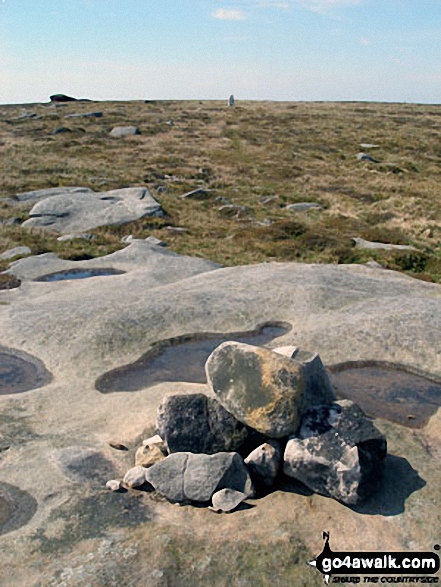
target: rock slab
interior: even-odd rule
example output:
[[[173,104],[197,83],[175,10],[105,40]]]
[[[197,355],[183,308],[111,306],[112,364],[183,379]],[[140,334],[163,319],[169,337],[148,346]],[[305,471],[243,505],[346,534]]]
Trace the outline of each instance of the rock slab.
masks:
[[[251,479],[242,459],[238,453],[220,452],[214,455],[196,454],[186,452],[172,454],[160,462],[147,469],[146,476],[147,481],[160,493],[170,500],[180,502],[186,501],[205,502],[209,501],[215,492],[221,489],[234,489],[250,496],[254,493]]]
[[[227,452],[236,451],[243,443],[248,433],[247,428],[215,400],[208,398],[203,394],[192,394],[190,395],[175,395],[164,398],[157,410],[157,426],[160,437],[164,439],[170,453],[185,452],[213,454],[219,452]]]
[[[271,438],[281,438],[295,433],[299,427],[301,415],[306,406],[318,405],[332,403],[335,397],[325,369],[318,355],[302,352],[297,353],[294,358],[289,358],[265,349],[237,342],[225,342],[215,349],[207,361],[206,366],[207,379],[220,403],[241,422]]]
[[[298,480],[317,493],[330,497],[349,505],[355,505],[361,502],[378,488],[381,479],[382,465],[387,453],[386,439],[365,416],[361,409],[351,401],[345,400],[332,405],[309,410],[303,420],[299,435],[290,439],[286,446],[284,457],[284,470],[285,474]]]

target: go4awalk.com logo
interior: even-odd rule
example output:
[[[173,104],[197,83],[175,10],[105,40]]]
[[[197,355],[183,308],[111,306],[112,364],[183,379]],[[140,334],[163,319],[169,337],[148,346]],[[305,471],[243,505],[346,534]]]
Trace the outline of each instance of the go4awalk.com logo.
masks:
[[[440,568],[440,559],[438,554],[430,552],[333,552],[329,544],[329,533],[324,531],[323,536],[325,543],[322,553],[314,560],[308,563],[323,574],[327,585],[332,578],[332,583],[380,583],[384,584],[399,583],[439,583],[439,577],[435,576]],[[434,549],[439,550],[439,544]]]

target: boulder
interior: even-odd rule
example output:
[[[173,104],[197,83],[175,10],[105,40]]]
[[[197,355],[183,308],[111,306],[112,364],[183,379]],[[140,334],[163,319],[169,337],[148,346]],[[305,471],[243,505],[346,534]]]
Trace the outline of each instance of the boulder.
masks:
[[[121,484],[119,480],[109,480],[106,484],[106,488],[114,492],[119,492],[121,489]]]
[[[212,506],[210,509],[217,512],[228,512],[232,511],[238,507],[248,496],[244,493],[230,488],[226,488],[219,491],[213,494],[212,499]]]
[[[368,249],[398,250],[407,250],[416,251],[417,249],[410,245],[399,245],[379,242],[369,241],[355,236],[352,240],[357,248]]]
[[[335,499],[349,505],[355,505],[361,502],[378,488],[381,479],[382,465],[387,453],[387,445],[385,437],[380,433],[357,405],[347,399],[330,406],[324,406],[309,410],[303,419],[299,435],[289,440],[286,447],[284,457],[284,473],[302,482],[313,491]]]
[[[30,218],[22,224],[25,228],[46,227],[63,234],[86,231],[99,226],[119,225],[146,217],[157,217],[165,215],[163,209],[146,188],[126,188],[104,192],[80,191],[60,193],[37,202],[29,213]]]
[[[198,502],[207,502],[217,490],[228,488],[240,491],[248,496],[254,494],[251,479],[242,459],[238,453],[230,452],[221,452],[211,455],[183,452],[172,454],[150,468],[146,470],[146,479],[156,490],[170,500],[180,502],[188,500]]]
[[[140,135],[141,134],[140,130],[136,127],[132,126],[118,126],[113,128],[111,132],[109,134],[113,137],[120,138],[128,136]]]
[[[307,210],[315,209],[319,210],[323,208],[320,204],[312,202],[299,202],[301,203],[296,203],[290,204],[286,206],[286,209],[296,212],[309,211]]]
[[[30,255],[32,252],[30,248],[26,246],[19,246],[8,250],[1,254],[0,255],[0,260],[8,260],[18,256],[22,257],[25,256]]]
[[[363,152],[361,152],[357,154],[356,157],[358,161],[366,161],[374,163],[378,163],[379,161],[375,159],[370,155]]]
[[[282,452],[280,443],[273,440],[268,443],[265,443],[253,450],[244,461],[250,471],[253,481],[257,484],[266,487],[272,487],[279,472],[282,462]]]
[[[327,373],[318,355],[300,351],[291,359],[269,350],[237,342],[225,342],[215,349],[206,362],[207,380],[223,407],[243,423],[272,438],[279,438],[293,434],[297,431],[302,413],[307,406],[332,403],[335,398]]]
[[[183,199],[187,198],[204,199],[208,198],[210,194],[208,190],[202,188],[198,188],[198,189],[193,190],[184,194],[180,196]]]
[[[164,398],[157,411],[157,426],[159,434],[164,440],[170,453],[185,452],[212,454],[225,451],[229,452],[237,450],[243,443],[248,433],[246,427],[241,423],[215,400],[207,397],[203,394],[193,394],[189,395],[175,395]]]
[[[50,96],[50,101],[54,103],[64,103],[69,102],[78,101],[77,99],[63,94],[56,94]]]
[[[82,118],[100,118],[104,115],[103,114],[102,112],[89,112],[85,113],[74,113],[63,116],[67,119]]]

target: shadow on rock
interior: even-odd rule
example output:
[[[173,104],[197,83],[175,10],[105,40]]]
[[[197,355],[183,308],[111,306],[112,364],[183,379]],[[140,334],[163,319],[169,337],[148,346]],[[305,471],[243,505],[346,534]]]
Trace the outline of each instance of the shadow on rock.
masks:
[[[404,458],[389,454],[384,463],[384,470],[382,482],[379,490],[363,503],[357,506],[352,507],[353,511],[363,514],[375,515],[392,516],[399,515],[405,511],[405,503],[411,494],[421,489],[426,485],[426,481],[420,477],[417,471],[413,469],[409,462]]]
[[[26,525],[32,518],[36,512],[38,505],[36,500],[28,493],[14,486],[7,483],[0,483],[0,536],[15,530]]]

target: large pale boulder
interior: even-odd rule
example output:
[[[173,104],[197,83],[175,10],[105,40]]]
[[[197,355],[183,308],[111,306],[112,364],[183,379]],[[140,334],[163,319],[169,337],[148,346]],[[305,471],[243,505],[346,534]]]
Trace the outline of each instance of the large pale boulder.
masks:
[[[215,400],[208,398],[203,394],[192,394],[188,395],[174,395],[165,397],[158,408],[157,415],[157,426],[159,434],[164,440],[170,452],[187,452],[213,454],[219,452],[228,452],[237,450],[243,443],[248,433],[247,428]]]
[[[240,491],[248,496],[254,494],[251,479],[242,459],[238,453],[221,452],[213,455],[197,454],[186,452],[172,454],[162,461],[157,463],[150,468],[146,470],[146,479],[157,491],[172,501],[182,502],[188,500],[198,502],[208,502],[216,491],[227,488]]]
[[[292,359],[265,349],[237,342],[225,342],[215,349],[207,361],[206,366],[207,379],[220,403],[240,421],[269,437],[278,438],[294,434],[298,428],[302,413],[307,406],[331,403],[335,398],[325,369],[319,356],[300,351]]]
[[[380,433],[357,405],[347,399],[331,406],[313,409],[307,412],[302,422],[299,435],[290,439],[287,444],[284,456],[284,473],[298,480],[314,491],[350,505],[356,505],[377,489],[380,483],[383,461],[387,454],[386,438]]]

